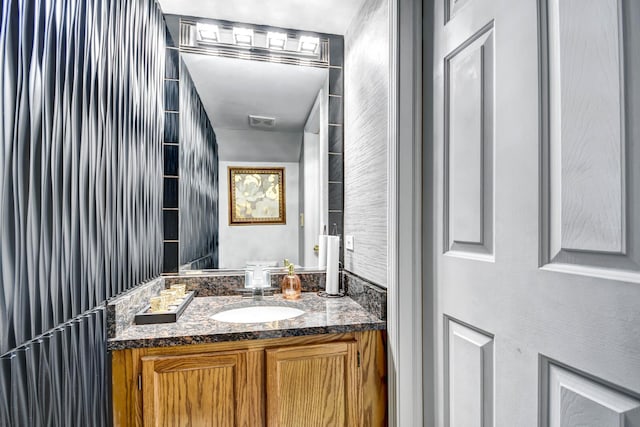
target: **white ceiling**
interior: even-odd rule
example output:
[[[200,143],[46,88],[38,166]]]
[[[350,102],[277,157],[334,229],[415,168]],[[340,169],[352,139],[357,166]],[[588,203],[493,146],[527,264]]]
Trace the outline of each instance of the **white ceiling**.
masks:
[[[364,2],[363,0],[211,0],[158,0],[164,13],[225,20],[309,31],[344,35],[350,23]]]
[[[246,130],[236,130],[221,128],[216,130],[219,161],[252,162],[266,162],[285,163],[289,162],[296,163],[300,160],[303,133],[297,132],[277,132]]]
[[[233,160],[256,161],[268,156],[274,161],[297,161],[300,153],[300,143],[305,123],[319,91],[325,84],[327,77],[326,69],[203,55],[183,53],[182,58],[190,73],[206,111],[218,136],[220,160]],[[257,131],[248,124],[249,114],[276,118],[276,125],[273,129]],[[253,134],[257,144],[250,150],[245,142],[237,144],[233,135],[247,137]],[[284,142],[280,147],[275,142],[278,138]],[[245,131],[245,132],[228,132],[228,130]],[[297,145],[291,145],[297,140]]]
[[[276,118],[276,127],[272,130],[281,132],[301,131],[317,95],[327,79],[327,70],[322,68],[308,67],[197,54],[183,53],[182,57],[195,84],[204,106],[215,128],[249,129],[248,114]]]

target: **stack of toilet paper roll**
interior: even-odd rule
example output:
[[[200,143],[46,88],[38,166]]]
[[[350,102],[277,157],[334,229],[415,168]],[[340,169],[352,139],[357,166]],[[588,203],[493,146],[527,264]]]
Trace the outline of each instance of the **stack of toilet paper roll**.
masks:
[[[339,295],[339,246],[340,240],[339,236],[329,235],[327,238],[327,248],[326,283],[326,292],[331,295]]]
[[[318,243],[319,248],[318,267],[321,268],[325,268],[327,265],[327,237],[329,237],[325,234],[327,233],[319,235],[319,245]]]
[[[325,293],[332,295],[337,295],[340,293],[339,286],[339,262],[340,238],[337,234],[337,227],[334,223],[334,229],[331,236],[326,234],[326,225],[323,230],[323,234],[319,235],[318,244],[319,249],[318,268],[326,268],[326,286]]]

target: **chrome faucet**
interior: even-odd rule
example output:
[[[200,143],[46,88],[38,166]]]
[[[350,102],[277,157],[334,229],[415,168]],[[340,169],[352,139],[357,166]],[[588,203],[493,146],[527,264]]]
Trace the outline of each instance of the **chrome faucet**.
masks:
[[[273,292],[276,288],[271,287],[271,278],[270,271],[259,265],[257,265],[245,270],[245,278],[244,289],[241,291],[244,298],[252,298],[255,300],[261,300],[266,296],[273,296]]]

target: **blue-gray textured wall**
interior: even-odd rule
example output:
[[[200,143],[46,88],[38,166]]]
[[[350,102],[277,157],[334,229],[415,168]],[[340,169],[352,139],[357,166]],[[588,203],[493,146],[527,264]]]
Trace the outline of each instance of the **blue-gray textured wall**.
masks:
[[[181,129],[179,202],[180,222],[180,265],[195,262],[194,269],[218,268],[218,246],[219,242],[218,217],[218,149],[215,133],[193,82],[183,62],[180,77],[180,117]]]
[[[162,210],[163,181],[162,158],[164,47],[164,22],[160,11],[153,0],[3,0],[0,25],[0,356],[0,426],[97,426],[109,424],[109,393],[103,304],[106,299],[161,273],[163,249]]]
[[[177,273],[181,267],[191,269],[209,269],[218,267],[219,232],[218,227],[218,149],[215,133],[187,68],[181,58],[178,46],[167,31],[165,58],[165,96],[164,100],[165,116],[164,141],[164,196],[163,204],[164,240],[163,273]]]

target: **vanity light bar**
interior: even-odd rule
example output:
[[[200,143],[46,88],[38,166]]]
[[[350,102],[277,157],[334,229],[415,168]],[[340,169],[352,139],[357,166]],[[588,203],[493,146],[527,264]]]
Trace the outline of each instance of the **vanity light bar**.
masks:
[[[278,32],[267,32],[267,47],[270,49],[280,50],[284,50],[286,46],[287,38],[287,34]]]
[[[197,37],[199,41],[208,42],[220,42],[220,36],[219,29],[217,25],[198,23],[196,25]]]
[[[180,18],[180,49],[185,52],[202,53],[223,57],[251,59],[253,60],[324,68],[328,66],[329,39],[312,34],[303,35],[299,32],[275,28],[254,27],[253,24],[234,23],[212,20],[200,22]]]
[[[253,30],[249,28],[233,27],[233,33],[234,43],[241,46],[252,46],[254,37]]]
[[[319,38],[315,37],[305,36],[301,36],[299,42],[299,51],[303,53],[314,54],[316,53],[319,46]]]

